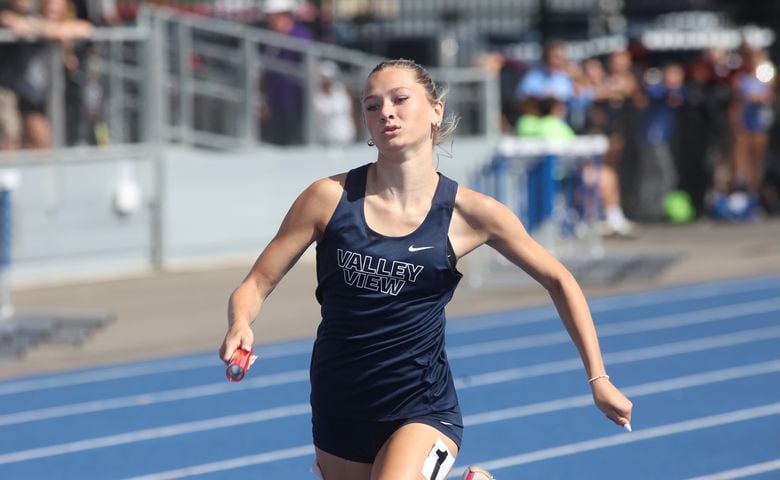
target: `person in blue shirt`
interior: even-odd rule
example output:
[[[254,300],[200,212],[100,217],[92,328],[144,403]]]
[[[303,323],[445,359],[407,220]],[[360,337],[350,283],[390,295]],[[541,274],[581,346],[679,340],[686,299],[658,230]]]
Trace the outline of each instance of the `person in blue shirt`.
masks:
[[[632,404],[608,379],[587,301],[573,276],[528,234],[518,218],[503,203],[462,186],[436,171],[433,160],[434,147],[451,136],[457,120],[444,116],[444,93],[423,68],[407,59],[382,62],[368,76],[360,99],[370,147],[377,147],[376,160],[345,173],[314,181],[294,202],[274,237],[229,299],[228,330],[218,354],[227,363],[238,348],[250,350],[255,338],[251,325],[261,311],[266,297],[311,244],[317,243],[317,299],[321,305],[322,320],[318,328],[310,366],[312,423],[317,469],[326,480],[360,480],[393,478],[439,480],[447,476],[460,447],[463,423],[444,346],[445,307],[461,277],[456,260],[486,243],[527,272],[548,290],[564,324],[580,353],[596,406],[615,424],[630,424]],[[471,480],[488,479],[490,475],[471,468],[463,475]]]
[[[528,71],[517,86],[515,96],[519,100],[531,97],[539,99],[552,97],[562,102],[567,103],[573,99],[575,95],[574,83],[566,70],[567,62],[564,44],[557,41],[551,41],[543,46],[542,63]]]

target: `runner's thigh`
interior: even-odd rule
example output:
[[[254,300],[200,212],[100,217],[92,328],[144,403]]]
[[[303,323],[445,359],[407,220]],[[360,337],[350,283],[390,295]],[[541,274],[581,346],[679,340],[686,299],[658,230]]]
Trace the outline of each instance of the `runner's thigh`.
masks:
[[[367,480],[370,478],[371,464],[358,462],[347,460],[323,451],[316,447],[316,461],[323,476],[324,480]]]
[[[433,454],[436,459],[444,457],[444,453],[433,451],[438,438],[447,448],[446,456],[450,457],[445,464],[451,464],[458,452],[456,443],[434,427],[421,423],[410,423],[399,428],[387,441],[378,454],[371,473],[371,480],[405,480],[430,479],[430,472],[423,476],[423,468],[429,455]],[[447,472],[441,467],[435,479],[442,479],[446,477]],[[426,471],[431,470],[430,465]]]

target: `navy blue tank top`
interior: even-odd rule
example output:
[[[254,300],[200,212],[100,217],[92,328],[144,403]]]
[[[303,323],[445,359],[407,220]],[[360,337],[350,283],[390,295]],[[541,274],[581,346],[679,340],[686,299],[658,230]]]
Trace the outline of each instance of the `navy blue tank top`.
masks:
[[[317,246],[317,298],[321,306],[322,320],[318,328],[311,364],[312,409],[321,415],[366,420],[394,420],[449,410],[458,410],[458,403],[446,354],[444,337],[445,321],[444,308],[452,296],[461,276],[455,267],[455,258],[448,239],[448,231],[458,184],[439,173],[439,182],[429,212],[420,226],[410,234],[399,237],[388,237],[375,232],[367,225],[364,214],[364,202],[368,164],[348,172],[342,197]]]

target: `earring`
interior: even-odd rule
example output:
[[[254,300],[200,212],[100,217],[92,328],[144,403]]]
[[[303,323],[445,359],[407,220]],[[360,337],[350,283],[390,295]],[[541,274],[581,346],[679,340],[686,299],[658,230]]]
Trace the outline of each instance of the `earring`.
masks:
[[[367,144],[370,148],[371,147],[375,146],[375,144],[373,140],[374,139],[369,139],[367,140]]]

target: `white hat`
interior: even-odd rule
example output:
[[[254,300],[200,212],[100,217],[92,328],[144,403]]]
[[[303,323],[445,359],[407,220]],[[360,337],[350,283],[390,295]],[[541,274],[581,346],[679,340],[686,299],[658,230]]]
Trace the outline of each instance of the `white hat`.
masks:
[[[298,7],[297,0],[265,0],[263,8],[263,12],[268,15],[285,12],[292,12]]]
[[[338,77],[339,71],[340,70],[338,66],[335,62],[328,60],[321,60],[319,66],[319,73],[322,77],[333,80]]]

